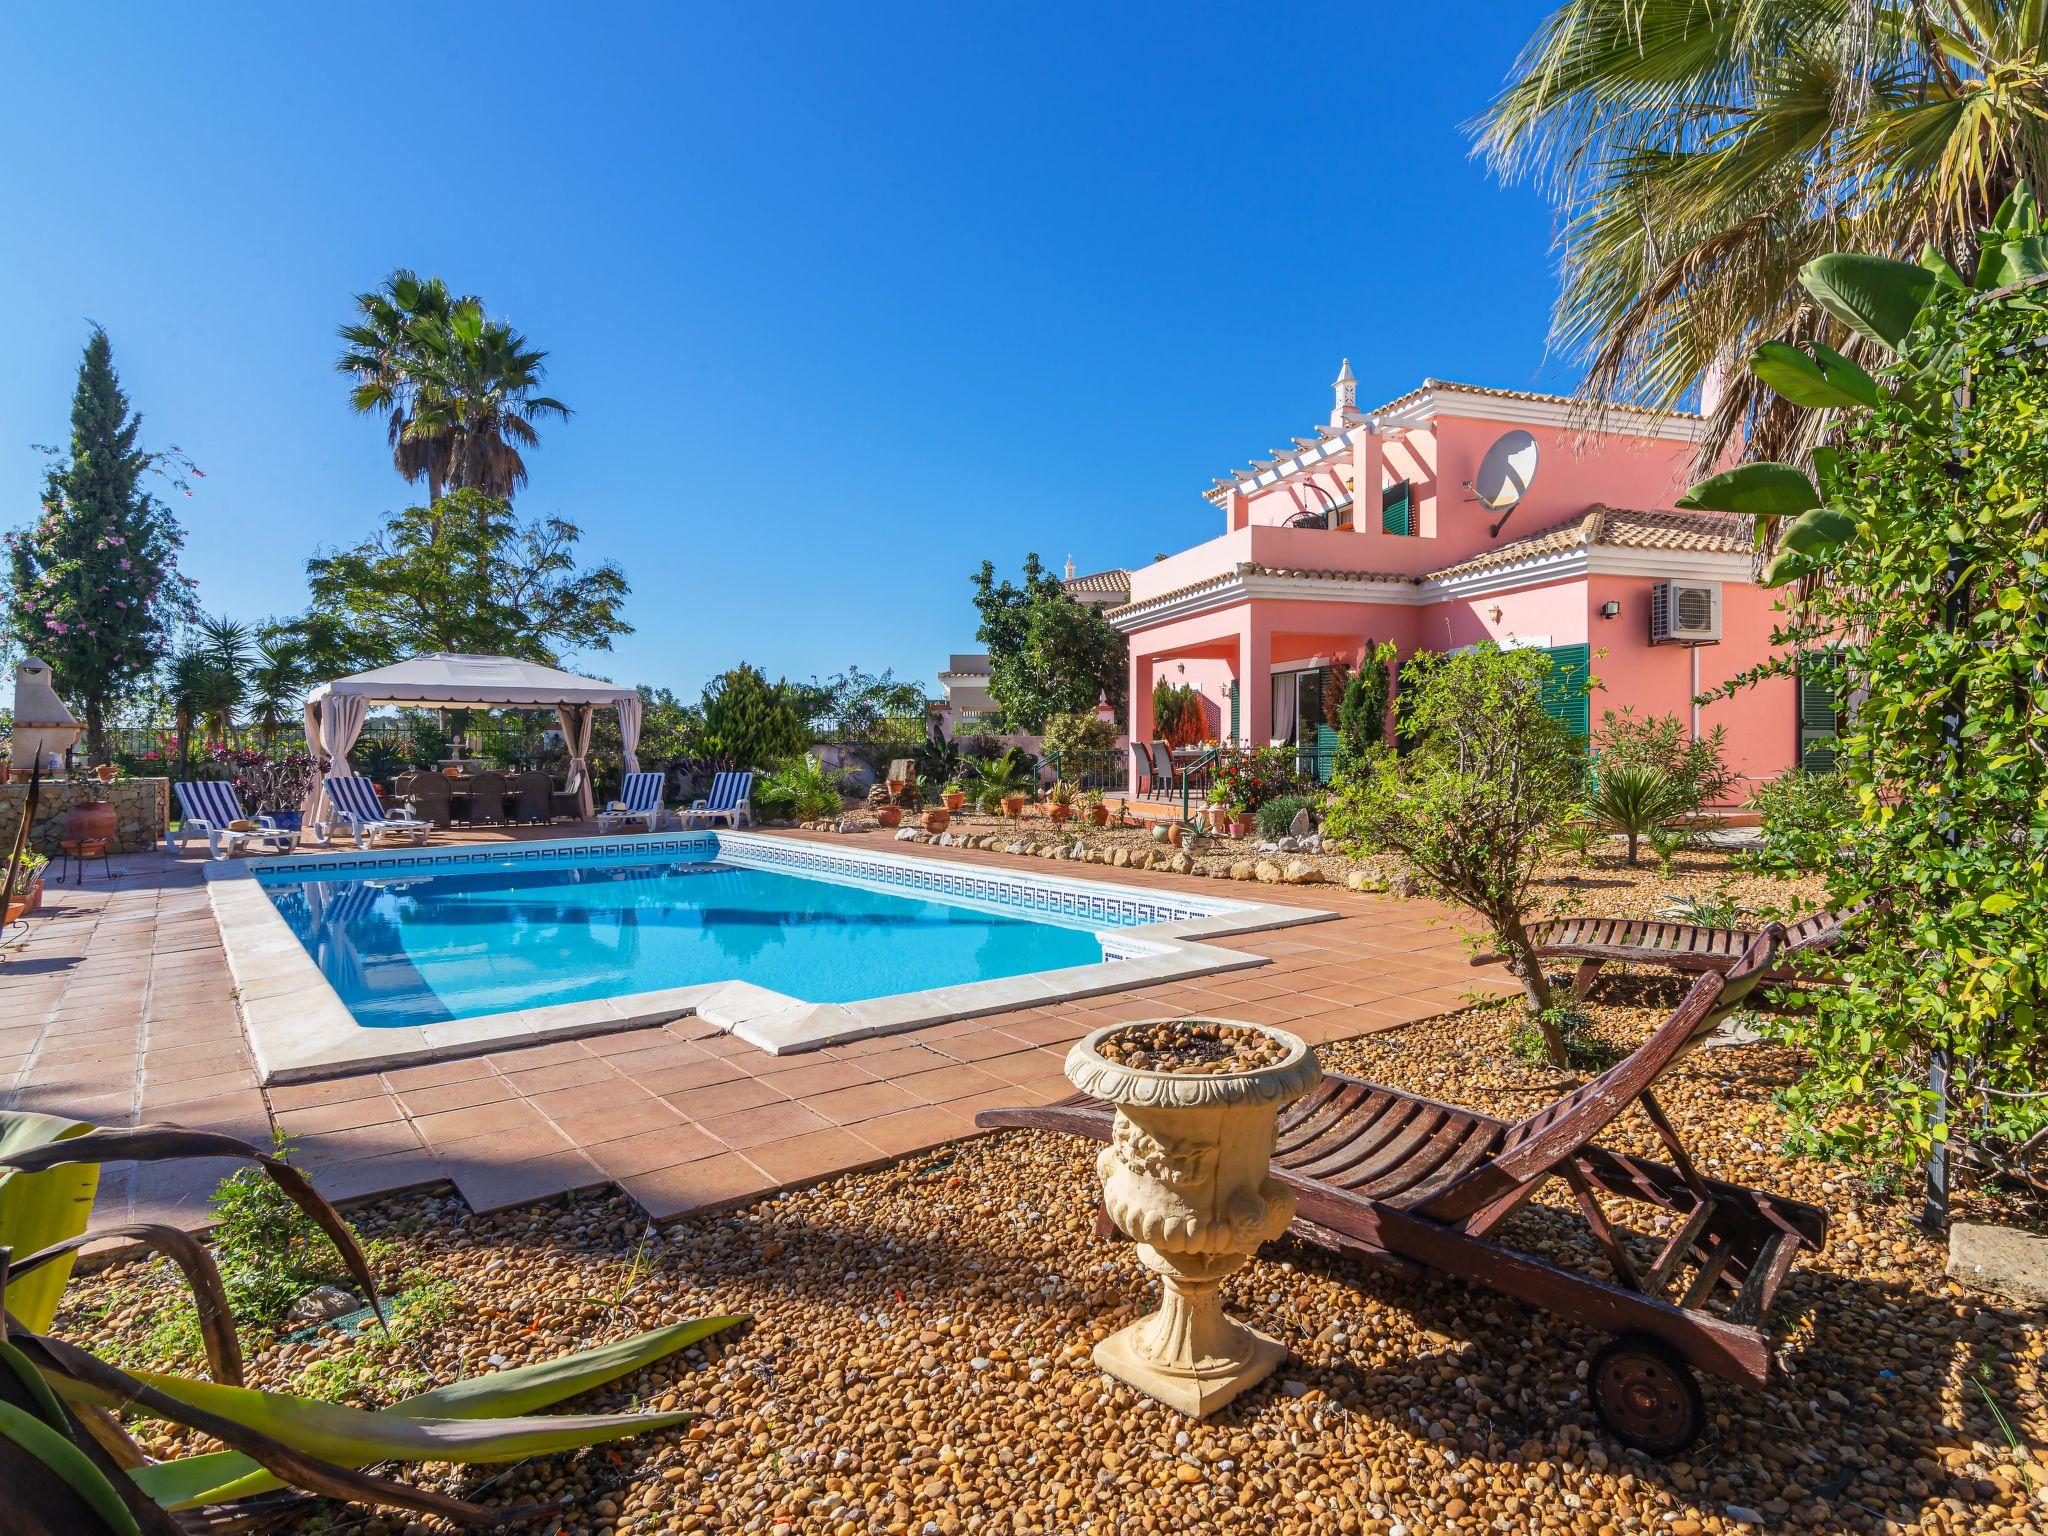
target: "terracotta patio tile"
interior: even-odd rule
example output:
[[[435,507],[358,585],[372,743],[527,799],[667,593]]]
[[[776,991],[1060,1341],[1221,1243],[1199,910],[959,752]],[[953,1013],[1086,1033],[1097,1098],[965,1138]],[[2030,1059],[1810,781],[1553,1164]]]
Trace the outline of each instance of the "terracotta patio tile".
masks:
[[[534,1126],[495,1131],[452,1141],[430,1143],[429,1149],[453,1175],[460,1168],[509,1166],[542,1155],[574,1150],[566,1138],[553,1126],[541,1123]]]
[[[857,1136],[892,1156],[901,1156],[959,1139],[968,1134],[968,1129],[958,1117],[937,1106],[922,1106],[862,1122],[855,1128]]]
[[[327,1199],[339,1203],[413,1191],[449,1182],[445,1170],[433,1155],[420,1149],[352,1160],[322,1170],[317,1177],[317,1188]]]
[[[621,1188],[656,1221],[670,1220],[698,1210],[735,1203],[767,1191],[774,1186],[769,1176],[738,1152],[724,1153],[619,1179]]]
[[[966,1064],[931,1072],[927,1072],[896,1080],[898,1086],[927,1103],[942,1103],[977,1093],[987,1092],[1003,1086],[1001,1080],[988,1073]]]
[[[391,1121],[362,1127],[327,1132],[293,1141],[292,1160],[310,1173],[343,1163],[420,1150],[421,1139],[409,1122]]]
[[[748,1159],[781,1185],[810,1181],[848,1169],[877,1163],[886,1155],[853,1132],[832,1128],[756,1146],[748,1152]]]
[[[512,1081],[493,1074],[436,1085],[400,1090],[397,1096],[409,1115],[422,1116],[506,1100],[518,1096]]]
[[[589,1055],[575,1039],[552,1042],[494,1053],[484,1059],[497,1069],[508,1073],[532,1070],[542,1066],[589,1059]]]
[[[637,1085],[614,1076],[607,1080],[528,1096],[527,1102],[560,1124],[565,1118],[629,1110],[641,1104],[659,1104],[665,1113],[672,1115],[676,1112]]]
[[[796,1136],[827,1127],[824,1118],[794,1100],[763,1105],[702,1121],[703,1129],[737,1151]]]
[[[705,1063],[713,1059],[691,1042],[676,1039],[658,1030],[637,1030],[617,1035],[594,1037],[583,1042],[588,1050],[607,1059],[620,1072],[636,1074],[661,1068]]]
[[[849,1125],[920,1105],[923,1101],[896,1084],[870,1081],[831,1092],[808,1097],[803,1101],[806,1106],[834,1125]]]
[[[922,1072],[941,1069],[952,1064],[954,1059],[934,1049],[919,1045],[903,1045],[899,1043],[886,1051],[860,1058],[857,1063],[871,1076],[884,1080],[900,1079]]]
[[[796,1099],[826,1093],[874,1081],[871,1075],[853,1063],[825,1060],[778,1073],[769,1078],[771,1085],[781,1093]]]
[[[487,1057],[476,1056],[426,1063],[394,1069],[382,1073],[384,1080],[391,1088],[401,1090],[432,1087],[454,1082],[494,1075],[495,1069]]]
[[[473,1137],[525,1131],[531,1133],[550,1129],[542,1115],[521,1100],[508,1100],[415,1118],[414,1124],[430,1145],[443,1146]]]
[[[608,1060],[587,1055],[578,1058],[550,1062],[527,1069],[517,1069],[501,1064],[500,1070],[521,1092],[530,1095],[597,1083],[616,1082],[618,1076]]]
[[[302,1084],[278,1084],[266,1089],[273,1110],[306,1108],[373,1096],[383,1092],[383,1083],[375,1072]]]
[[[663,1095],[665,1100],[692,1120],[700,1121],[782,1100],[783,1096],[765,1081],[741,1076],[730,1081]]]
[[[282,1128],[294,1135],[304,1136],[330,1130],[345,1129],[401,1118],[399,1101],[391,1095],[381,1094],[280,1112],[273,1116]]]
[[[549,1153],[521,1162],[497,1166],[461,1167],[450,1171],[457,1188],[473,1211],[483,1214],[551,1198],[576,1190],[589,1189],[608,1182],[600,1170],[578,1151]]]
[[[748,1076],[731,1058],[708,1058],[695,1062],[642,1070],[633,1064],[631,1058],[611,1058],[614,1066],[624,1075],[654,1094],[673,1095],[684,1091],[742,1079]]]
[[[647,1131],[584,1146],[585,1153],[611,1178],[618,1180],[729,1152],[725,1145],[695,1126],[678,1120],[671,1128]]]
[[[996,1028],[984,1028],[941,1041],[938,1048],[947,1055],[961,1062],[977,1062],[1006,1055],[1029,1048],[1029,1044]]]

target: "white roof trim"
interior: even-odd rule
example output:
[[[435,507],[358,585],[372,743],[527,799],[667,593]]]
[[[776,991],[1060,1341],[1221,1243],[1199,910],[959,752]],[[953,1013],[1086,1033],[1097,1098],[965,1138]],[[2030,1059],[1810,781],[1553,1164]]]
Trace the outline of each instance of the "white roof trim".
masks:
[[[1539,426],[1575,431],[1587,425],[1581,405],[1566,399],[1525,399],[1450,386],[1434,386],[1403,405],[1380,414],[1376,419],[1381,428],[1424,426],[1437,417],[1477,418],[1527,426]],[[1592,419],[1592,430],[1619,436],[1636,436],[1696,444],[1703,434],[1704,424],[1699,418],[1680,414],[1658,418],[1645,413],[1612,411]]]
[[[1593,575],[1637,576],[1654,578],[1681,577],[1739,583],[1752,582],[1755,573],[1748,554],[1693,550],[1667,550],[1598,545],[1555,552],[1450,578],[1426,580],[1419,589],[1426,602],[1470,598]]]

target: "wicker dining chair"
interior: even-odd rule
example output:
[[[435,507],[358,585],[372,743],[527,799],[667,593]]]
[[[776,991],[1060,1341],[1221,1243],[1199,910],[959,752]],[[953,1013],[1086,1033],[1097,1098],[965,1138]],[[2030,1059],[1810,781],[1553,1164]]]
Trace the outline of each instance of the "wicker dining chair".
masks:
[[[488,822],[503,822],[506,818],[506,779],[504,774],[494,771],[485,771],[471,776],[468,786],[470,798],[469,820],[472,825]]]
[[[554,783],[545,772],[529,770],[518,774],[510,780],[510,799],[508,803],[508,815],[517,821],[544,824],[551,820],[551,798]]]

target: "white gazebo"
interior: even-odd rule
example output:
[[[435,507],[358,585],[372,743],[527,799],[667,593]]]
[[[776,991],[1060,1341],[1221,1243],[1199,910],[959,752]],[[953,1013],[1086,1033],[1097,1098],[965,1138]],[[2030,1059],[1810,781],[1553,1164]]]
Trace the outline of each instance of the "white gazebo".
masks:
[[[303,707],[307,745],[326,775],[353,775],[347,754],[356,741],[371,706],[404,705],[437,708],[554,708],[570,759],[567,789],[580,795],[581,815],[587,820],[594,812],[587,762],[594,709],[611,706],[617,710],[626,772],[638,772],[637,747],[644,710],[637,690],[508,657],[428,653],[389,666],[323,683],[310,692]],[[304,806],[303,825],[310,827],[321,818],[325,781],[317,777]]]

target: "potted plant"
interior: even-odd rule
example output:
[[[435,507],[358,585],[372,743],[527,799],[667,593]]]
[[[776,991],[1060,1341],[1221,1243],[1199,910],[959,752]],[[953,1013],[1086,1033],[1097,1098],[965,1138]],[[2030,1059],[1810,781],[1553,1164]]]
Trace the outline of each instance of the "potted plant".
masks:
[[[1221,835],[1229,829],[1232,818],[1229,791],[1220,784],[1211,787],[1208,793],[1208,803],[1205,810],[1208,825],[1211,831]]]
[[[986,812],[999,809],[1013,820],[1019,818],[1035,787],[1035,772],[1015,749],[1009,749],[996,757],[975,762],[970,769],[973,797],[978,808]]]
[[[1086,791],[1080,798],[1079,802],[1089,823],[1097,827],[1106,826],[1110,815],[1103,793],[1098,789]]]
[[[903,814],[903,806],[886,803],[876,808],[877,822],[884,828],[896,828],[900,826]]]
[[[45,856],[32,850],[25,849],[15,872],[13,892],[6,904],[4,921],[10,923],[27,914],[39,909],[43,896],[43,883],[48,861]]]
[[[1045,792],[1044,799],[1049,817],[1056,823],[1064,823],[1072,816],[1077,794],[1075,789],[1063,781],[1058,781]]]
[[[948,780],[944,786],[940,795],[944,808],[949,812],[960,810],[965,803],[966,795],[965,787],[958,778]]]
[[[922,814],[923,829],[928,833],[937,834],[945,832],[950,824],[951,811],[943,806],[925,808]]]

